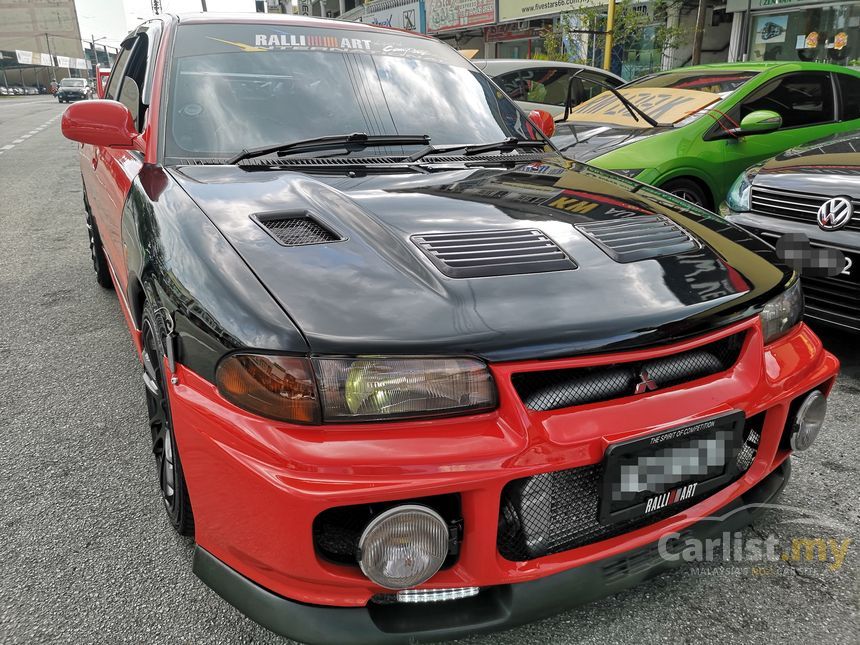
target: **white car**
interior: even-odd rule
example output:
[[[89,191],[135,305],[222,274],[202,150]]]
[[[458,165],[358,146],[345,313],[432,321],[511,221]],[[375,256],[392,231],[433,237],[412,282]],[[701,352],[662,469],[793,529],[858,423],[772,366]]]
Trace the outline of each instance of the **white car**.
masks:
[[[522,59],[487,59],[471,61],[480,69],[489,76],[526,112],[537,109],[545,110],[555,117],[562,115],[568,90],[569,79],[573,73],[579,72],[573,86],[572,107],[606,90],[597,81],[617,87],[626,82],[622,78],[608,71],[585,65],[554,61]]]

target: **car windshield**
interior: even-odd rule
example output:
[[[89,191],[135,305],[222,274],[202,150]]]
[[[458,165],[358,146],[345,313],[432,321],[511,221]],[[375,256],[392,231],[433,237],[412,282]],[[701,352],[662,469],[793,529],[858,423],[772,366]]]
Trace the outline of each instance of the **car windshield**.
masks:
[[[721,95],[731,93],[757,74],[757,72],[749,71],[705,71],[701,70],[693,72],[680,70],[647,76],[627,84],[626,88],[638,87],[643,88],[669,88],[693,90],[701,92],[708,92]]]
[[[430,135],[432,145],[491,143],[510,137],[537,140],[541,137],[509,99],[453,49],[434,40],[379,30],[243,24],[192,24],[179,27],[172,64],[164,154],[169,158],[228,157],[245,149],[279,144],[316,137],[362,132],[371,135]],[[390,147],[367,148],[361,156],[391,154]],[[422,146],[397,146],[394,151],[408,153]]]
[[[61,86],[66,87],[84,87],[85,83],[84,79],[63,79],[60,83]]]

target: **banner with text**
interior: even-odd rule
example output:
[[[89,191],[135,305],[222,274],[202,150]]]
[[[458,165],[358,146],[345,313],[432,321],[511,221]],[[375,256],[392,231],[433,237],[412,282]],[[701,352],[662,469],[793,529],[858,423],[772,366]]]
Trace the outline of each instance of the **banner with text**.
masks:
[[[425,30],[422,2],[381,2],[377,1],[366,6],[365,14],[362,20],[365,24],[397,28],[424,34]]]
[[[446,31],[459,30],[491,24],[496,21],[495,0],[427,0],[426,4],[427,22],[427,31],[432,33]]]
[[[603,5],[607,4],[606,0],[499,0],[499,22],[528,19],[534,17],[571,11],[584,7]]]

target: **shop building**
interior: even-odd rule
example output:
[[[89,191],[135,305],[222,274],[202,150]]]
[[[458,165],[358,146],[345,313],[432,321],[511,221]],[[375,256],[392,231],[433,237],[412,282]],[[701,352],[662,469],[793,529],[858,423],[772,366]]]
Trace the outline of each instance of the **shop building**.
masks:
[[[751,11],[747,14],[748,0],[727,0],[727,11],[734,15],[729,60],[822,62],[853,66],[860,65],[860,1],[826,2],[819,0],[753,0],[749,3]]]

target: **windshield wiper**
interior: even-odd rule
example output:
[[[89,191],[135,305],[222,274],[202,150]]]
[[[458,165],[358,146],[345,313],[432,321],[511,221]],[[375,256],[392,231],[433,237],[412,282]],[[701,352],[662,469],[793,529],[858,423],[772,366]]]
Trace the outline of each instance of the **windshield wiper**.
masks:
[[[361,150],[368,147],[394,145],[421,145],[428,146],[430,142],[430,135],[370,135],[366,133],[353,133],[342,135],[336,135],[305,139],[287,143],[248,149],[244,149],[226,161],[226,164],[235,164],[242,160],[274,154],[281,156],[298,153],[334,149]]]
[[[527,148],[544,147],[548,144],[544,141],[530,140],[522,140],[514,137],[510,137],[501,141],[484,144],[459,144],[448,146],[441,146],[437,147],[429,145],[404,159],[405,164],[417,161],[430,154],[443,154],[459,150],[463,150],[463,155],[468,156],[476,155],[494,151],[511,152],[517,148]]]
[[[635,121],[639,121],[639,115],[652,127],[659,127],[662,125],[638,107],[625,97],[615,88],[606,82],[590,76],[587,81],[600,86],[608,90],[618,99],[631,115]],[[569,116],[571,108],[571,99],[573,82],[583,70],[579,70],[572,74],[569,80],[564,115],[561,122],[566,122]]]

